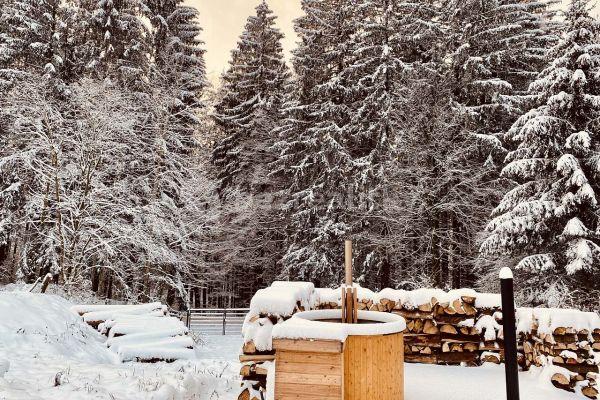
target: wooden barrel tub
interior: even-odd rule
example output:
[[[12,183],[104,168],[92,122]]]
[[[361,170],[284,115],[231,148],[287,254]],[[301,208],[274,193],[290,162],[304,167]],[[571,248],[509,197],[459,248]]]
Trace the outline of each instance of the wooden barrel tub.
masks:
[[[298,313],[288,320],[275,326],[273,330],[273,347],[276,352],[275,369],[274,383],[267,384],[274,390],[274,400],[404,400],[404,349],[402,332],[406,326],[404,319],[398,315],[380,312],[358,311],[358,324],[349,324],[341,323],[341,310],[319,310]]]

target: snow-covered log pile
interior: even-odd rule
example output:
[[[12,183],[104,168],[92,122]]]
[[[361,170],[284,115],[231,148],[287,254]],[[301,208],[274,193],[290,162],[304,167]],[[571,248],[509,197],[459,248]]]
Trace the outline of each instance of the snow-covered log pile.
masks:
[[[246,317],[243,328],[244,343],[240,360],[242,364],[240,374],[242,378],[242,390],[238,398],[240,400],[262,400],[261,393],[266,392],[268,371],[275,357],[272,348],[272,329],[274,325],[288,319],[297,312],[314,309],[318,306],[317,295],[313,284],[308,282],[274,282],[270,287],[258,290],[251,300],[250,311]]]
[[[116,353],[122,361],[154,362],[159,361],[173,361],[179,359],[190,359],[195,357],[194,344],[192,339],[188,334],[188,329],[179,319],[168,315],[167,307],[158,302],[146,304],[134,305],[75,305],[70,309],[79,314],[84,321],[108,337],[106,344],[110,350]]]
[[[600,316],[594,313],[560,309],[530,308],[522,308],[517,310],[517,328],[526,362],[541,366],[551,365],[556,370],[552,375],[552,383],[557,387],[572,391],[578,391],[590,398],[594,399],[598,398],[598,385],[600,358]]]
[[[478,293],[469,289],[454,290],[447,292],[437,289],[420,289],[412,291],[385,289],[378,293],[361,288],[358,291],[359,309],[395,313],[404,317],[407,323],[405,335],[405,361],[410,362],[437,364],[458,364],[477,365],[483,356],[484,360],[500,348],[502,339],[498,319],[501,300],[499,295]],[[339,303],[336,297],[340,290],[324,289],[317,289],[319,299],[326,300],[320,302],[318,308],[337,308]]]
[[[405,361],[417,363],[479,365],[490,362],[500,364],[503,360],[503,341],[501,299],[499,294],[479,293],[470,289],[453,290],[448,292],[437,289],[420,289],[412,291],[385,289],[378,293],[358,287],[359,309],[394,313],[404,317],[407,324],[405,332]],[[557,387],[580,392],[590,398],[597,398],[598,366],[600,362],[600,317],[596,314],[571,310],[519,308],[517,312],[517,325],[519,336],[519,362],[524,370],[533,365],[556,369],[558,375],[552,373],[552,381]],[[316,288],[309,282],[275,282],[271,287],[259,290],[253,298],[243,329],[244,337],[243,352],[240,356],[243,385],[239,400],[258,400],[267,389],[267,379],[270,363],[275,357],[272,348],[272,326],[289,319],[295,312],[312,309],[330,309],[341,308],[341,289]]]

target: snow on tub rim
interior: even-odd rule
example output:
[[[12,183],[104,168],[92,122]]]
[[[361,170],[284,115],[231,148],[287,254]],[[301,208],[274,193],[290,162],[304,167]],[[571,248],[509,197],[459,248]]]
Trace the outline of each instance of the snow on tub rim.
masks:
[[[333,340],[344,342],[348,336],[362,336],[385,335],[399,333],[405,330],[406,323],[404,318],[396,314],[372,311],[358,311],[358,324],[341,323],[342,314],[341,308],[332,310],[315,310],[296,313],[288,320],[274,326],[272,334],[274,339],[300,339]]]
[[[358,324],[341,323],[342,310],[316,310],[297,313],[285,322],[275,325],[273,329],[273,348],[275,352],[274,374],[267,379],[274,380],[273,398],[280,400],[300,399],[304,400],[404,400],[404,348],[403,331],[406,325],[403,318],[395,314],[371,311],[358,311]],[[368,399],[363,396],[367,392],[371,394]]]

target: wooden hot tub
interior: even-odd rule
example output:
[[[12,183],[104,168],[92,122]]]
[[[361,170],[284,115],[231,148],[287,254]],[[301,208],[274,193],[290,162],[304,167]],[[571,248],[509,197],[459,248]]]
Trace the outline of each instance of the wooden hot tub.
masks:
[[[273,331],[273,347],[276,351],[274,384],[268,385],[275,391],[274,400],[403,400],[404,387],[403,372],[404,353],[402,332],[406,326],[403,318],[395,314],[367,311],[358,311],[358,324],[349,324],[341,323],[341,309],[300,312],[284,323],[276,325]]]

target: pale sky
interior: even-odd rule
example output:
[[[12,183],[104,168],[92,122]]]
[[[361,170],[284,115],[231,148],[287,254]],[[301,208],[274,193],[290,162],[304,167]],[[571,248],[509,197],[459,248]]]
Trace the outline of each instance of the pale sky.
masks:
[[[208,76],[212,82],[217,82],[220,75],[227,68],[231,50],[235,48],[238,39],[242,32],[247,18],[255,13],[255,8],[262,0],[187,0],[186,3],[197,8],[200,13],[199,21],[204,31],[201,38],[205,43],[206,53],[205,57]],[[301,15],[300,0],[268,0],[268,4],[277,17],[276,23],[285,35],[283,46],[287,56],[294,47],[297,39],[293,29],[293,20]]]

